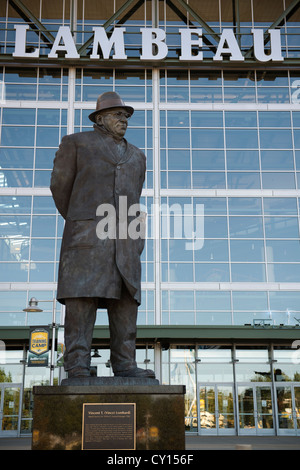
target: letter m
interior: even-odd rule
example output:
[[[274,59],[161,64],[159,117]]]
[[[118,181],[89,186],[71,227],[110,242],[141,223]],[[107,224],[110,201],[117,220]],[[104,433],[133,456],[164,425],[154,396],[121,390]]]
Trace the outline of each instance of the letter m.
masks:
[[[98,53],[98,46],[100,46],[103,55],[103,59],[109,59],[111,51],[114,45],[114,55],[111,57],[114,59],[127,59],[127,55],[125,54],[124,35],[126,28],[115,28],[113,32],[109,38],[108,38],[104,27],[93,27],[94,35],[94,40],[92,53],[90,57],[92,59],[99,59],[100,57]]]

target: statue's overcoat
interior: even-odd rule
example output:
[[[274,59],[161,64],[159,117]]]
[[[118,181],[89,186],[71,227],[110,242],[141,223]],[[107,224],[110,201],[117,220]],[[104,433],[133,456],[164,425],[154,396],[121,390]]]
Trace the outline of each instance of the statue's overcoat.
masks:
[[[145,175],[146,161],[144,153],[124,139],[125,149],[120,156],[116,141],[95,125],[93,131],[73,134],[64,137],[55,156],[50,188],[58,211],[66,219],[62,242],[58,278],[57,298],[62,304],[66,298],[85,297],[99,297],[99,307],[105,307],[105,298],[119,298],[123,281],[132,295],[140,304],[141,298],[141,268],[140,257],[144,244],[144,237],[131,237],[126,229],[132,221],[137,225],[139,212],[124,219],[125,210],[139,203]],[[115,208],[116,218],[115,235],[112,231],[106,236],[101,234],[103,222],[107,222],[105,230],[113,228],[113,220],[108,218],[108,212],[104,212],[105,207]],[[143,216],[140,214],[142,232]],[[122,215],[120,209],[120,200],[122,207]]]

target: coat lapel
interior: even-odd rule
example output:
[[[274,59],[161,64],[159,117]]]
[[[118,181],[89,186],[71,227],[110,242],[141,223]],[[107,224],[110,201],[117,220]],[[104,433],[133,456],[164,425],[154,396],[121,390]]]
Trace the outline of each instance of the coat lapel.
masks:
[[[127,162],[131,157],[133,153],[134,147],[130,144],[124,139],[126,146],[125,152],[119,160],[117,156],[118,154],[117,145],[114,140],[111,136],[103,132],[95,125],[94,127],[95,131],[101,140],[102,145],[104,150],[103,154],[107,156],[109,161],[114,164],[123,164]]]

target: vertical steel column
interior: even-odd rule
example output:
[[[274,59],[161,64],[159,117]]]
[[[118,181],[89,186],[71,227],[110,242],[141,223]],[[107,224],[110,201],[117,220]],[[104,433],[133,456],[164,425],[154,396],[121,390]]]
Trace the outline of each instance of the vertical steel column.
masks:
[[[152,72],[153,107],[153,140],[154,190],[154,211],[153,215],[154,237],[154,270],[155,292],[155,325],[161,324],[161,287],[160,264],[161,259],[160,250],[160,166],[160,146],[159,133],[160,129],[159,110],[159,69],[153,67]],[[160,381],[161,375],[161,348],[160,344],[155,344],[155,372],[156,376]],[[152,27],[158,27],[158,0],[152,0]]]

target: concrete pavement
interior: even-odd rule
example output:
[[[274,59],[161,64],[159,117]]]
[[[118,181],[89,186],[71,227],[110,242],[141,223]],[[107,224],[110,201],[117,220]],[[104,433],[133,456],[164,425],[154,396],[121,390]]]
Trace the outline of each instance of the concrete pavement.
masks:
[[[290,436],[292,437],[270,436],[252,436],[248,437],[242,436],[194,436],[186,436],[186,451],[193,450],[300,450],[300,437]],[[23,437],[19,438],[0,438],[0,451],[5,450],[31,450],[31,437]]]

